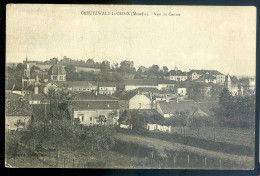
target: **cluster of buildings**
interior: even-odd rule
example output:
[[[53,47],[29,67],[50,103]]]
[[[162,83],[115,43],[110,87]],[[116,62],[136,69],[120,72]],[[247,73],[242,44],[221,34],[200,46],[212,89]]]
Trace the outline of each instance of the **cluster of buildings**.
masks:
[[[240,84],[238,79],[229,75],[225,75],[215,70],[192,70],[188,72],[183,72],[176,67],[167,73],[164,79],[128,79],[124,81],[125,87],[125,94],[119,98],[112,95],[117,91],[116,84],[108,82],[82,81],[66,81],[66,72],[64,68],[57,63],[51,66],[47,73],[42,72],[37,74],[31,75],[29,65],[26,61],[26,66],[24,70],[24,75],[22,81],[22,91],[11,91],[6,93],[6,100],[7,104],[6,111],[6,117],[8,128],[6,128],[11,130],[20,128],[22,124],[24,129],[29,122],[30,117],[36,118],[47,118],[50,104],[45,95],[51,90],[72,92],[71,96],[68,100],[68,107],[71,118],[73,124],[81,124],[85,126],[96,125],[117,125],[120,114],[120,112],[127,110],[141,110],[149,111],[157,114],[164,118],[172,117],[178,111],[189,111],[191,116],[198,113],[210,115],[207,105],[203,105],[192,100],[187,100],[187,87],[179,82],[202,82],[208,85],[205,92],[208,94],[212,85],[217,84],[227,88],[233,95],[243,95],[244,88]],[[147,124],[147,129],[150,130],[162,129],[164,131],[170,131],[169,127],[160,126],[159,124]],[[253,77],[249,82],[248,89],[252,90],[256,89]],[[14,120],[16,125],[12,125]]]
[[[201,82],[210,83],[219,84],[223,85],[225,81],[225,75],[216,70],[191,70],[188,72],[183,72],[176,67],[175,66],[174,70],[169,71],[164,78],[170,80],[178,81],[182,81],[191,80],[197,82]]]
[[[114,94],[116,90],[116,86],[114,83],[104,82],[99,83],[94,81],[66,81],[66,72],[63,66],[58,64],[58,63],[55,64],[50,67],[47,73],[43,72],[39,72],[35,74],[31,75],[30,71],[30,67],[28,63],[26,61],[25,64],[26,66],[24,70],[24,75],[22,79],[22,89],[21,93],[22,95],[29,94],[47,94],[50,89],[58,91],[59,90],[69,91],[76,92],[97,92],[101,94],[110,94],[110,95]]]

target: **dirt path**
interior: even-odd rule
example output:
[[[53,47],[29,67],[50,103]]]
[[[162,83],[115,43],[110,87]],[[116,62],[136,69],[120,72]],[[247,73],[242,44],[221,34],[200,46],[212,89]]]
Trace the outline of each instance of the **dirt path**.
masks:
[[[249,168],[254,166],[254,159],[253,157],[243,156],[236,155],[219,152],[212,151],[195,147],[190,146],[174,142],[171,142],[154,138],[140,136],[134,135],[129,135],[121,133],[117,133],[116,138],[123,141],[127,141],[141,144],[142,145],[153,147],[157,149],[158,151],[163,152],[165,148],[166,149],[176,151],[192,153],[198,155],[206,157],[217,158],[223,160],[229,160],[235,162],[235,163],[244,165],[248,166],[248,170]]]

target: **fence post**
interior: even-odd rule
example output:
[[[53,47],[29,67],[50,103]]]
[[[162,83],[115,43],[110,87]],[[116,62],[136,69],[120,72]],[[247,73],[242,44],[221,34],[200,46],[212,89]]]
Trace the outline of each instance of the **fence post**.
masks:
[[[188,168],[190,164],[190,159],[188,154],[187,156],[188,160]]]
[[[222,163],[220,158],[219,162],[220,164],[220,169],[222,167]]]
[[[64,169],[65,167],[65,156],[64,158]]]
[[[51,161],[50,150],[49,152],[49,163]]]
[[[205,156],[205,168],[207,165],[207,158]]]

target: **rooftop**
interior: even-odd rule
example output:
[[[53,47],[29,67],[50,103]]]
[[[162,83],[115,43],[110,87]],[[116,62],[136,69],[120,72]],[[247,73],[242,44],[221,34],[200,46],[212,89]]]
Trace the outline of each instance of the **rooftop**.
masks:
[[[190,111],[194,111],[198,106],[195,102],[196,101],[190,100],[184,100],[182,101],[178,101],[180,102],[174,101],[168,101],[170,102],[163,101],[159,101],[157,102],[161,109],[164,114],[173,114],[177,111],[186,111],[186,110]]]
[[[99,87],[116,87],[116,84],[115,83],[107,82],[100,82],[99,85]]]
[[[140,93],[136,90],[128,92],[120,99],[125,100],[129,100],[138,94],[143,95],[144,95],[148,98],[151,99],[149,98],[151,97],[146,94]]]
[[[6,99],[9,100],[18,100],[23,98],[23,96],[19,94],[11,93],[6,93],[5,96]]]
[[[116,100],[116,99],[110,96],[101,94],[97,94],[89,92],[79,92],[81,93],[74,94],[71,98],[71,100],[75,101],[80,100],[80,101],[95,100]]]
[[[198,70],[192,69],[194,70],[191,70],[187,73],[190,75],[194,72],[195,72],[200,75],[210,74],[211,75],[223,75],[223,74],[216,70]]]
[[[97,86],[97,83],[94,81],[67,81],[67,82],[62,84],[66,87],[72,87],[76,86],[89,87]]]
[[[6,100],[5,105],[5,112],[6,116],[30,116],[32,111],[31,106],[30,106],[28,101],[20,100]]]
[[[95,109],[103,109],[101,110],[108,109],[119,109],[119,105],[118,101],[74,101],[70,103],[72,104],[71,105],[75,108],[73,109],[82,109],[86,110]]]
[[[58,64],[56,64],[52,65],[49,69],[48,74],[51,75],[65,75],[66,73],[65,69],[63,68],[64,67]]]
[[[157,86],[159,84],[175,84],[176,82],[171,80],[157,79],[126,79],[125,81],[124,79],[125,85],[134,85],[147,86],[145,85],[150,86]]]

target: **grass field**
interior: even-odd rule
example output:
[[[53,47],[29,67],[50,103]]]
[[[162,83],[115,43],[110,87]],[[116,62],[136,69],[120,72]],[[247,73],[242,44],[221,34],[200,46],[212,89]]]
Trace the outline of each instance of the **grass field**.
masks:
[[[249,129],[237,128],[218,127],[212,128],[214,127],[203,127],[199,130],[199,134],[198,136],[198,131],[194,129],[190,129],[189,127],[185,127],[185,134],[188,136],[196,137],[208,140],[214,140],[218,142],[223,142],[231,144],[241,145],[248,146],[254,146],[255,141],[254,140],[254,131]],[[176,127],[172,128],[172,133],[182,134],[183,132],[179,127]]]
[[[245,168],[250,169],[252,168],[254,163],[254,159],[253,157],[243,156],[236,155],[219,152],[212,151],[204,149],[193,147],[188,145],[184,145],[179,143],[171,142],[153,138],[136,135],[130,135],[119,133],[116,136],[118,140],[121,140],[126,142],[130,142],[137,143],[142,146],[145,146],[149,148],[153,148],[157,150],[162,156],[166,155],[164,151],[169,150],[173,152],[182,153],[187,153],[191,155],[199,156],[214,159],[218,161],[221,160],[227,162],[227,161],[233,163],[230,167],[236,168]]]

